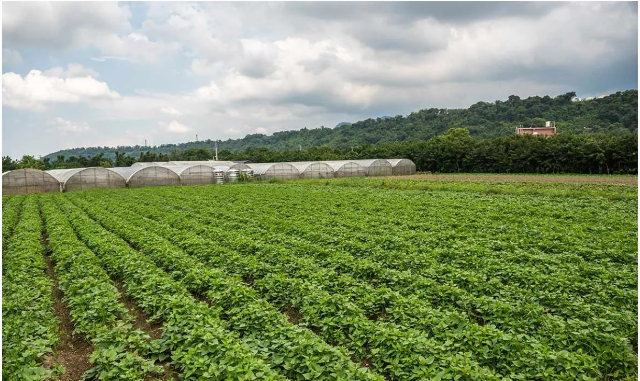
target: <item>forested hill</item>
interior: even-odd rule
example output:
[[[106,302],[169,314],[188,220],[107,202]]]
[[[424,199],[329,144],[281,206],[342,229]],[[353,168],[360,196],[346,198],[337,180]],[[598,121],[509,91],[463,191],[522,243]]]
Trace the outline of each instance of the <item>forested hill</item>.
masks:
[[[404,141],[422,141],[444,133],[450,128],[467,128],[475,138],[489,138],[512,135],[518,126],[543,126],[546,120],[555,121],[559,133],[612,133],[617,135],[637,131],[638,117],[638,90],[628,90],[599,98],[587,100],[575,100],[573,92],[554,97],[546,96],[537,96],[524,99],[514,95],[503,101],[479,102],[466,109],[442,109],[430,108],[414,112],[407,116],[386,117],[359,121],[352,124],[341,123],[334,128],[322,128],[277,132],[272,135],[252,134],[240,139],[231,139],[219,142],[219,150],[227,149],[234,152],[241,151],[251,148],[266,147],[273,150],[295,149],[326,145],[342,150],[367,144],[381,144]],[[213,149],[213,141],[207,140],[178,144],[166,144],[152,147],[136,146],[75,148],[52,153],[46,156],[53,159],[58,155],[73,156],[93,156],[102,152],[105,157],[115,158],[115,150],[137,158],[141,152],[170,153],[175,150],[194,148]]]

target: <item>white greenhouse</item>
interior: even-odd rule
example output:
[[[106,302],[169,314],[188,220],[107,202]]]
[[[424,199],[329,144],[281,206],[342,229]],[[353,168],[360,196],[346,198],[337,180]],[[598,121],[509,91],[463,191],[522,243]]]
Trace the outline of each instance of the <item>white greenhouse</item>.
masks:
[[[333,168],[335,177],[364,177],[366,174],[365,168],[364,168],[359,164],[353,161],[323,161],[327,164]]]
[[[57,179],[60,182],[62,191],[77,191],[93,189],[118,188],[122,188],[126,187],[126,181],[120,174],[108,169],[100,167],[91,167],[87,168],[61,169],[45,171]]]
[[[149,166],[145,167],[140,167],[136,168],[132,167],[118,167],[107,169],[122,176],[126,181],[128,187],[133,188],[151,186],[173,186],[180,185],[180,178],[177,173],[165,167],[159,166]]]
[[[296,167],[300,173],[300,178],[306,179],[315,178],[334,178],[334,171],[332,167],[326,163],[322,162],[290,162],[290,164]]]
[[[412,175],[416,173],[416,166],[414,162],[408,159],[386,159],[391,164],[393,169],[392,173],[394,176],[401,175]]]
[[[60,182],[50,174],[36,169],[16,169],[2,174],[2,191],[4,195],[26,194],[37,193],[60,192]]]
[[[170,166],[166,167],[177,174],[179,177],[182,185],[199,185],[214,184],[214,168],[207,165],[181,165],[179,166]]]
[[[298,179],[300,174],[297,168],[289,163],[250,163],[246,164],[249,168],[253,170],[254,177],[260,180],[265,180],[273,178],[286,179]]]
[[[383,159],[371,159],[367,160],[352,160],[361,165],[365,170],[366,176],[392,176],[393,167],[387,160]]]

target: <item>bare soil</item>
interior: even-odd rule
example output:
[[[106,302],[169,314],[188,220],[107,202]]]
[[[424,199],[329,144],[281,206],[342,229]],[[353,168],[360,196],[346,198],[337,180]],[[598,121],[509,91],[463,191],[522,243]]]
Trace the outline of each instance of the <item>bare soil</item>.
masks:
[[[289,304],[285,312],[288,318],[289,323],[294,324],[296,324],[301,321],[303,317],[301,313],[294,307],[290,304]]]
[[[610,184],[627,185],[638,186],[638,177],[600,176],[558,176],[524,175],[511,175],[473,174],[454,175],[438,174],[417,174],[408,176],[397,176],[393,178],[403,179],[426,180],[459,181],[486,181],[509,182],[515,182],[519,181],[528,182],[558,183]]]
[[[162,325],[158,322],[149,322],[145,313],[138,308],[134,300],[126,295],[123,284],[117,281],[116,286],[121,296],[121,300],[129,312],[129,314],[134,318],[133,327],[134,329],[138,329],[146,333],[154,340],[161,338],[162,334]]]
[[[49,360],[51,366],[58,364],[65,367],[65,371],[60,377],[60,381],[76,381],[81,379],[83,373],[92,367],[88,359],[95,348],[80,335],[73,335],[73,331],[74,327],[70,315],[68,307],[62,302],[63,293],[60,289],[55,274],[54,265],[49,255],[44,256],[48,266],[48,274],[53,280],[53,290],[54,308],[55,314],[60,321],[59,328],[60,344],[55,348],[53,356]],[[43,233],[43,241],[48,242]]]

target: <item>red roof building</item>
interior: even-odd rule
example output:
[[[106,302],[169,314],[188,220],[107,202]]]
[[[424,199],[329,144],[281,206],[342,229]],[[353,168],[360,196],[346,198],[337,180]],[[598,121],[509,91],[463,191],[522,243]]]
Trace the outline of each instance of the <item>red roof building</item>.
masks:
[[[516,134],[521,135],[535,135],[548,137],[556,135],[556,128],[553,122],[554,126],[551,126],[552,122],[547,122],[545,127],[528,127],[528,128],[520,126],[521,127],[516,128]]]

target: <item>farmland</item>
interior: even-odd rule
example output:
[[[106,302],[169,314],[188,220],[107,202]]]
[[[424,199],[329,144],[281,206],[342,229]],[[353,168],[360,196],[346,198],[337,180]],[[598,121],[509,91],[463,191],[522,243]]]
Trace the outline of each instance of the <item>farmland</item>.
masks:
[[[349,380],[605,380],[637,378],[637,184],[611,184],[442,181],[366,178],[229,184],[221,186],[157,187],[3,197],[3,379],[60,377],[71,381],[87,370],[87,377],[108,379]],[[81,354],[65,349],[83,344],[89,348]]]

